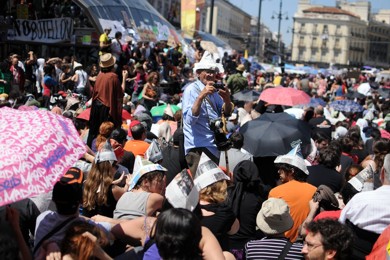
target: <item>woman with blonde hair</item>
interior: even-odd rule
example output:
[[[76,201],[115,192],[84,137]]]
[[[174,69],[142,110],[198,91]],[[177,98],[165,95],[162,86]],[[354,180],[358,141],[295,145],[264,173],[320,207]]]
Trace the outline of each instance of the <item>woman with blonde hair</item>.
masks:
[[[160,92],[159,94],[160,75],[156,72],[151,72],[148,76],[147,83],[145,84],[141,93],[141,97],[143,98],[143,105],[149,110],[153,107],[157,105],[159,97]]]
[[[224,251],[228,251],[230,248],[228,235],[234,235],[239,229],[239,223],[231,207],[226,202],[229,177],[212,161],[210,159],[206,160],[201,158],[206,154],[202,154],[200,161],[204,161],[206,162],[200,163],[194,180],[195,184],[200,190],[200,201],[199,203],[201,207],[203,217],[201,221],[203,226],[209,228],[214,235],[215,235]]]
[[[127,190],[129,186],[126,184],[123,188],[117,185],[122,180],[123,176],[118,180],[114,181],[114,175],[116,171],[114,165],[118,161],[108,140],[97,154],[84,184],[83,193],[83,210],[82,214],[87,217],[92,217],[98,214],[108,217],[113,217],[113,212],[119,199]]]

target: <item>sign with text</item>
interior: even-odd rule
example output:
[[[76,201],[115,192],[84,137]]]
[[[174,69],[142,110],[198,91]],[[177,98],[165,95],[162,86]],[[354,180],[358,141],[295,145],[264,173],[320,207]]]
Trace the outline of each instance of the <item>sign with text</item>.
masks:
[[[31,42],[54,43],[65,42],[70,41],[73,33],[73,22],[71,18],[58,18],[56,19],[28,20],[20,19],[15,20],[13,28],[8,34],[8,40],[13,40]]]

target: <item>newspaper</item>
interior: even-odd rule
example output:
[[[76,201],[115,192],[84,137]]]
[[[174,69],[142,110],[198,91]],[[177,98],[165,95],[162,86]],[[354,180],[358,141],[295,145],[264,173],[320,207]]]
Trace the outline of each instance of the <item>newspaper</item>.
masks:
[[[166,192],[165,194],[166,198],[173,207],[178,208],[184,208],[193,211],[197,205],[199,201],[199,192],[196,188],[192,179],[190,175],[187,171],[187,168],[178,173],[175,177],[166,188]]]
[[[202,153],[197,170],[195,175],[194,182],[196,187],[199,191],[204,188],[218,181],[223,180],[230,180],[230,179],[206,154]]]

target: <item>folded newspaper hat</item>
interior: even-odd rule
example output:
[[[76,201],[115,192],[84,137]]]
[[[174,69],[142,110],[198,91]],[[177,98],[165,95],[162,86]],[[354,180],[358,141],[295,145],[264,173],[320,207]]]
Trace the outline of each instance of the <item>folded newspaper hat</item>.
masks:
[[[275,164],[279,163],[283,163],[291,165],[296,167],[302,171],[306,174],[309,175],[309,172],[306,167],[305,162],[301,153],[301,151],[300,144],[297,144],[288,154],[284,155],[281,155],[276,158],[274,162]]]
[[[155,164],[148,160],[142,158],[141,156],[137,155],[134,163],[133,174],[131,179],[130,182],[129,190],[132,190],[136,185],[141,177],[145,174],[154,171],[161,171],[166,173],[167,169],[158,164]]]
[[[154,163],[156,163],[162,160],[163,159],[161,147],[160,146],[156,140],[154,138],[148,149],[146,150],[145,155],[145,159],[146,159]]]
[[[170,104],[167,104],[166,108],[164,109],[163,113],[166,114],[171,117],[174,117],[173,111]]]
[[[373,178],[375,172],[372,165],[370,164],[368,164],[365,168],[348,181],[348,183],[349,183],[359,192],[363,190],[364,184],[367,180]]]
[[[110,161],[110,162],[112,165],[114,161],[118,161],[117,160],[116,156],[109,141],[107,140],[104,144],[100,151],[97,152],[95,158],[95,163],[105,162],[106,161]]]
[[[184,208],[193,211],[196,207],[199,201],[199,192],[196,188],[193,180],[187,170],[185,169],[178,173],[175,177],[166,188],[165,197],[173,207],[178,208]]]
[[[230,180],[230,178],[219,168],[217,164],[216,164],[204,153],[202,153],[197,170],[195,175],[194,182],[196,187],[199,191],[204,188],[218,181],[223,180]]]

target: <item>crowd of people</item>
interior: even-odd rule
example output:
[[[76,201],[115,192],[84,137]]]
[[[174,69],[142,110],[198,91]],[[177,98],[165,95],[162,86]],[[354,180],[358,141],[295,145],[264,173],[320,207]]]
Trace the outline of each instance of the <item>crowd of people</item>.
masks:
[[[193,42],[195,63],[191,64],[178,43],[170,47],[163,41],[157,43],[137,42],[127,35],[123,41],[121,32],[115,32],[115,39],[109,40],[110,28],[106,28],[100,38],[99,63],[85,66],[75,57],[38,58],[32,50],[25,59],[14,53],[0,63],[0,107],[44,109],[71,119],[88,151],[54,185],[52,192],[23,200],[1,208],[0,257],[4,259],[177,259],[363,259],[386,259],[389,239],[390,209],[388,201],[390,178],[390,118],[389,81],[385,79],[375,82],[375,76],[361,73],[358,78],[351,79],[343,75],[305,75],[251,70],[251,64],[235,52],[220,59],[201,47],[199,38]],[[282,155],[260,158],[243,149],[246,139],[240,129],[248,122],[269,113],[285,113],[289,107],[257,100],[236,100],[233,95],[246,90],[262,91],[279,86],[301,90],[323,104],[304,105],[301,115],[293,115],[311,130],[311,147],[301,147],[299,143]],[[334,111],[328,106],[332,100],[355,100],[364,110],[357,112]],[[370,83],[370,92],[358,95],[356,90],[361,83]],[[166,193],[175,183],[187,195]],[[164,105],[163,114],[153,114],[152,109]]]

